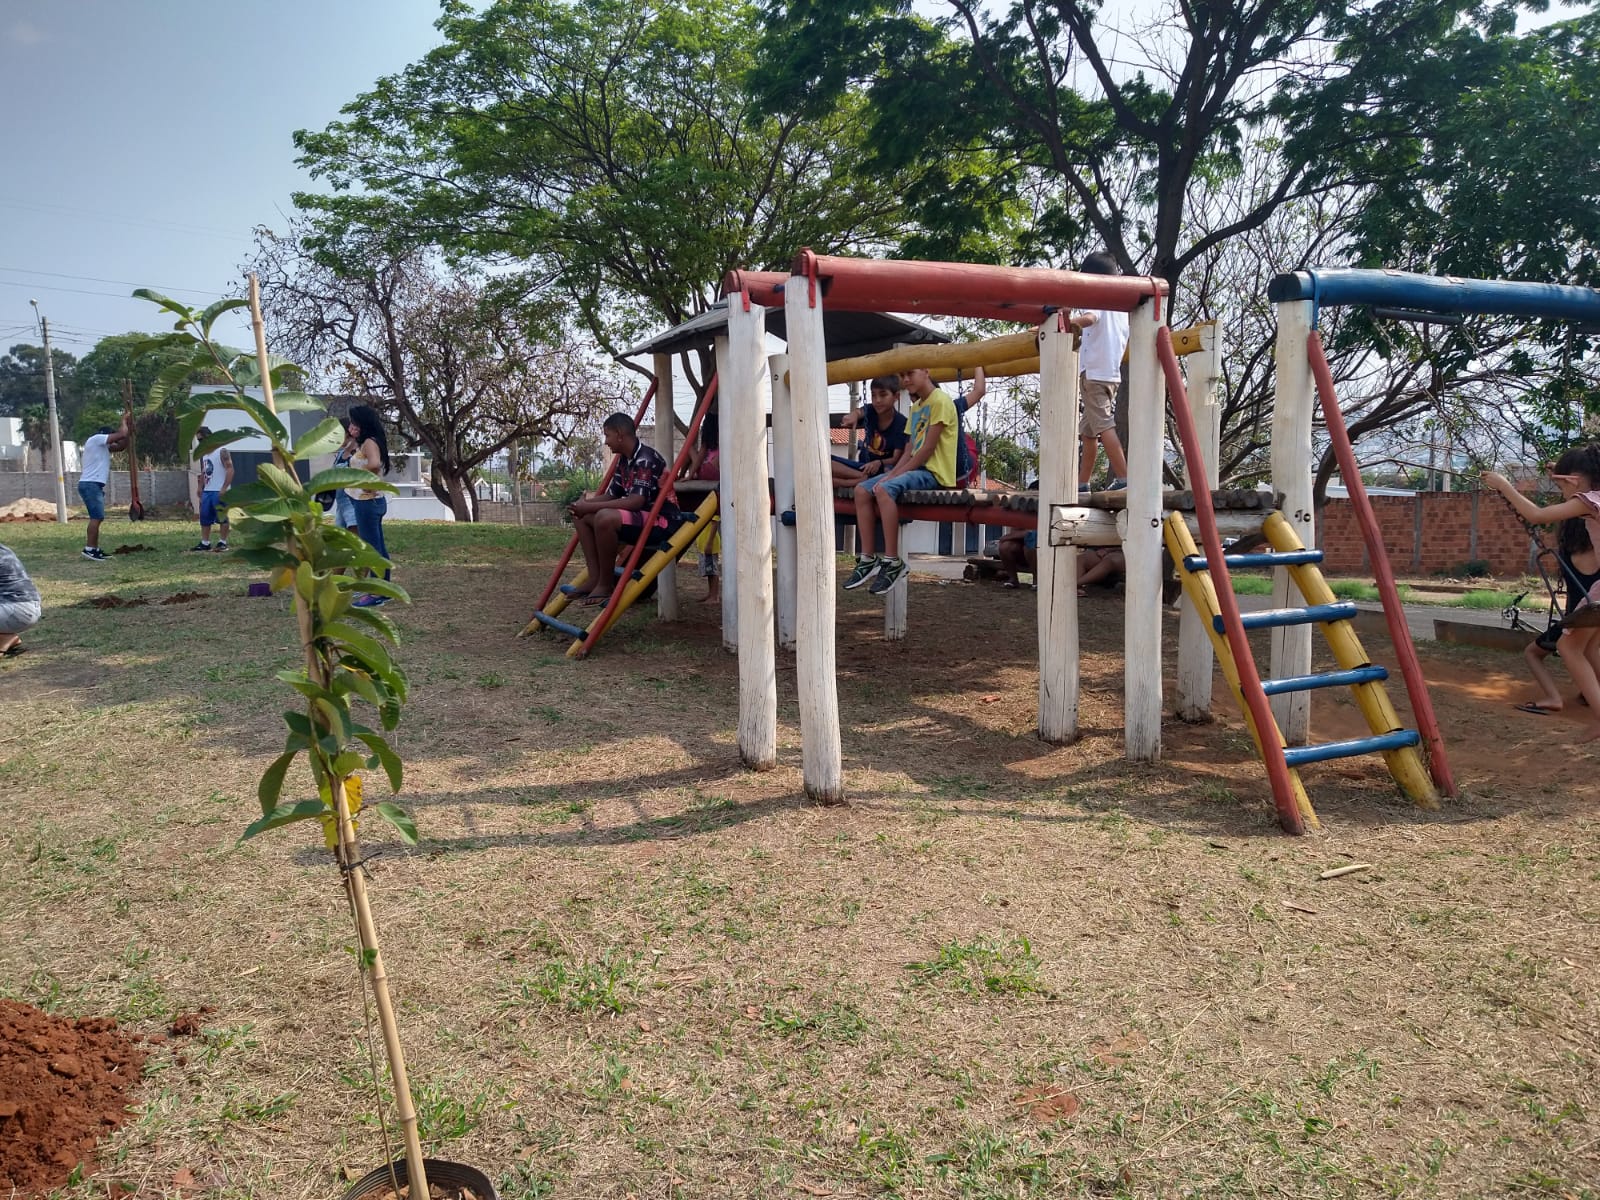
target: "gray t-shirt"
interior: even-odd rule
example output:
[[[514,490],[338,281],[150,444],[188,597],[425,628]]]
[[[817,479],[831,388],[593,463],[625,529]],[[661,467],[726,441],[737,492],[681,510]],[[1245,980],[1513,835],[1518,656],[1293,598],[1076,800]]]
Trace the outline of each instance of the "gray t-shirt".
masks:
[[[40,593],[13,552],[6,546],[0,544],[0,603],[40,603]]]

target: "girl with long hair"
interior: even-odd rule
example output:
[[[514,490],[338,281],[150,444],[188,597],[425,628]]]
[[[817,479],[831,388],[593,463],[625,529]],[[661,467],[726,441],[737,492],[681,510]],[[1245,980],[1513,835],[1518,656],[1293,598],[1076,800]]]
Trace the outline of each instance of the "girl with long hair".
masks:
[[[366,404],[352,407],[347,418],[347,433],[355,448],[349,458],[349,467],[368,471],[377,476],[387,475],[391,467],[386,435],[377,412]],[[358,535],[383,557],[388,558],[383,531],[383,519],[387,511],[387,499],[383,492],[357,486],[345,489],[354,509]],[[386,597],[365,592],[353,602],[358,607],[378,607],[388,601]],[[382,578],[389,580],[391,572],[386,569]]]

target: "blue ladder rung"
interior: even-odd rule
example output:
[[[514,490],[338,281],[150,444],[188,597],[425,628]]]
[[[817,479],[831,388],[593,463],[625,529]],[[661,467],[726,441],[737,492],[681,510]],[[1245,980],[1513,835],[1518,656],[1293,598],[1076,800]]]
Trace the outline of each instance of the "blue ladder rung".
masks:
[[[785,526],[792,527],[796,525],[796,514],[795,510],[791,508],[786,510],[780,514],[780,523]]]
[[[579,595],[581,591],[586,591],[586,589],[581,590],[577,585],[571,584],[561,584],[559,590],[562,594],[569,597]]]
[[[539,612],[534,615],[536,620],[545,626],[577,640],[584,640],[587,635],[587,631],[575,625],[563,621],[543,612]]]
[[[1380,735],[1301,747],[1292,747],[1284,749],[1284,758],[1289,767],[1296,768],[1310,763],[1396,750],[1420,745],[1420,736],[1415,730],[1400,730]]]
[[[1228,568],[1303,565],[1323,562],[1324,555],[1322,551],[1313,549],[1303,549],[1297,551],[1224,554],[1223,560]],[[1191,555],[1184,558],[1184,570],[1191,572],[1208,569],[1208,560],[1202,555]]]
[[[1332,604],[1241,613],[1243,628],[1247,631],[1260,629],[1323,623],[1353,619],[1359,612],[1356,603],[1347,601]],[[1223,617],[1219,614],[1213,618],[1214,628],[1220,633],[1226,633]]]
[[[1267,696],[1346,685],[1354,686],[1359,684],[1382,681],[1388,678],[1388,671],[1382,666],[1368,665],[1359,668],[1340,670],[1276,679],[1262,679],[1262,691]]]

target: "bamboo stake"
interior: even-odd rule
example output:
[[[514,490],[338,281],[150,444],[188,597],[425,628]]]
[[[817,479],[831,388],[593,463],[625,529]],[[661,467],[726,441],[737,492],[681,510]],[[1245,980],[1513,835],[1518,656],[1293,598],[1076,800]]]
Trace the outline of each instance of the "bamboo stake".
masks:
[[[363,952],[363,969],[370,977],[405,1144],[410,1196],[425,1198],[429,1195],[416,1116],[397,1025],[387,983],[387,977],[366,892],[364,871],[342,779],[336,778],[330,783],[339,835],[339,861],[349,902],[356,918],[359,945]],[[257,274],[249,274],[249,304],[265,407],[275,413]],[[328,687],[330,672],[327,665],[316,652],[312,636],[312,619],[304,597],[295,589],[296,615],[307,662],[308,677],[323,687]]]

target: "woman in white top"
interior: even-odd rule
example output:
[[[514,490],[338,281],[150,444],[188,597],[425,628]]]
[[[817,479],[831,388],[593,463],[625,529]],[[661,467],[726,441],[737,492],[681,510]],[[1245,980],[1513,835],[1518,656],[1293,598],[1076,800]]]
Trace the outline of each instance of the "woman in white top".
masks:
[[[356,447],[347,464],[352,468],[370,471],[376,476],[386,475],[391,467],[385,432],[377,413],[370,406],[358,405],[352,408],[347,419],[347,434]],[[387,511],[387,500],[383,492],[359,487],[345,489],[355,509],[355,522],[359,536],[383,557],[388,558],[383,532],[383,519]],[[387,597],[364,593],[354,603],[361,607],[379,606],[387,602]],[[387,580],[391,573],[386,569],[383,578]]]

